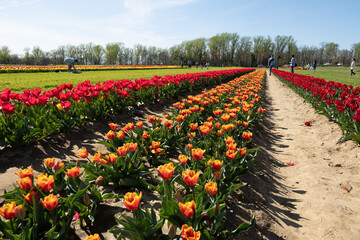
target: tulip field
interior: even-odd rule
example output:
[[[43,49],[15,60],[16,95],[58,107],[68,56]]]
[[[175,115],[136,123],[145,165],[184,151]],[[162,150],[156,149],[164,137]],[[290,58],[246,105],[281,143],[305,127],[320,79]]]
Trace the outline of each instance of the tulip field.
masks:
[[[44,92],[39,88],[28,90],[24,90],[23,93],[17,93],[8,88],[4,89],[0,96],[1,112],[2,116],[0,124],[0,147],[13,146],[19,146],[28,142],[46,137],[54,133],[71,130],[75,126],[80,126],[89,121],[98,120],[103,118],[110,114],[122,111],[130,106],[140,104],[148,104],[156,101],[162,98],[174,97],[181,93],[188,91],[192,91],[203,88],[207,84],[213,84],[236,76],[236,74],[242,74],[250,69],[231,69],[233,70],[211,71],[202,73],[186,74],[162,77],[156,76],[150,79],[138,79],[134,81],[126,79],[118,81],[110,80],[101,83],[91,84],[89,80],[79,83],[74,88],[73,84],[62,84],[53,89]]]
[[[230,208],[226,202],[230,195],[243,186],[239,179],[254,165],[259,148],[252,142],[256,135],[255,128],[264,117],[265,110],[262,106],[264,91],[265,69],[244,68],[151,77],[147,79],[108,81],[92,84],[88,80],[75,85],[65,83],[44,92],[40,88],[25,90],[20,94],[8,88],[3,90],[0,95],[1,114],[0,143],[3,148],[15,148],[38,140],[52,138],[55,133],[68,131],[77,126],[82,126],[89,122],[105,119],[112,115],[169,99],[174,99],[171,109],[160,117],[148,113],[141,121],[136,117],[127,123],[113,122],[109,124],[100,143],[104,150],[90,154],[85,146],[81,146],[73,161],[65,161],[49,156],[43,160],[41,172],[30,167],[21,168],[16,173],[18,179],[11,190],[5,191],[0,197],[5,200],[0,209],[0,238],[13,239],[69,239],[76,230],[75,225],[83,229],[93,229],[100,205],[106,205],[110,200],[121,201],[123,208],[121,215],[111,216],[115,223],[106,230],[117,239],[180,239],[184,240],[215,239],[236,239],[255,225],[255,216],[231,229],[225,226],[225,216]],[[313,105],[316,110],[338,124],[344,133],[342,141],[351,139],[359,143],[360,101],[360,88],[309,76],[273,69],[273,73],[284,83]],[[151,195],[158,201],[158,205],[147,204],[144,196]],[[101,233],[90,231],[86,239],[100,239]],[[311,126],[311,122],[305,122],[305,126]]]
[[[227,210],[225,201],[230,194],[242,186],[237,180],[253,165],[258,149],[252,143],[253,134],[252,130],[266,110],[261,107],[262,85],[265,75],[265,70],[243,69],[234,69],[221,71],[160,77],[156,76],[152,79],[140,81],[110,81],[93,85],[88,82],[81,83],[74,87],[68,84],[62,84],[57,88],[43,93],[39,90],[26,90],[23,94],[13,93],[8,88],[1,94],[2,106],[2,130],[6,125],[9,133],[3,133],[3,142],[13,145],[23,144],[33,139],[39,139],[50,136],[50,132],[63,131],[83,122],[102,118],[131,106],[139,104],[149,104],[162,99],[199,91],[194,95],[189,95],[173,105],[173,110],[161,118],[149,115],[146,122],[139,121],[126,124],[110,123],[108,132],[104,132],[104,139],[101,143],[107,148],[107,152],[97,152],[91,157],[85,148],[78,152],[76,162],[63,162],[50,156],[43,161],[43,171],[35,176],[32,167],[21,169],[16,173],[19,179],[12,190],[4,193],[1,197],[5,199],[5,203],[0,210],[0,229],[4,237],[15,239],[68,239],[72,221],[76,221],[82,226],[89,226],[93,223],[98,206],[108,199],[120,199],[131,214],[116,218],[118,224],[109,229],[117,239],[228,239],[236,236],[253,226],[255,219],[249,219],[249,223],[242,223],[235,229],[224,228],[224,217]],[[161,209],[145,208],[142,203],[143,192],[153,192],[161,202]],[[116,194],[117,188],[129,188],[133,190],[123,195]],[[104,186],[115,189],[111,193],[102,191]],[[93,234],[86,239],[100,239],[98,234]],[[204,90],[206,86],[219,85],[209,90]],[[54,125],[57,130],[51,130]],[[163,231],[165,225],[169,228]]]
[[[273,71],[279,78],[281,80],[306,100],[312,104],[317,111],[327,116],[332,121],[338,124],[342,130],[344,134],[341,140],[347,140],[351,139],[359,143],[360,143],[360,110],[359,106],[360,102],[360,87],[354,87],[354,86],[332,81],[327,81],[323,79],[299,74],[291,74],[291,73],[275,69]]]
[[[93,71],[116,70],[132,70],[137,69],[135,70],[154,69],[179,69],[181,66],[171,65],[168,66],[158,65],[110,65],[106,66],[100,65],[76,65],[76,69],[83,71]],[[68,65],[44,66],[20,66],[22,65],[15,66],[9,65],[11,66],[0,66],[0,73],[34,73],[41,72],[68,71]]]

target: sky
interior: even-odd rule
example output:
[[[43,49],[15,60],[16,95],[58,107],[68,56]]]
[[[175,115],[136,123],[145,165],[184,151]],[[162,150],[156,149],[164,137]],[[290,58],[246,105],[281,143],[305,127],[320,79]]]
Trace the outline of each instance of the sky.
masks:
[[[292,35],[300,47],[304,45],[319,47],[322,42],[334,42],[338,44],[340,49],[351,49],[352,44],[360,42],[360,0],[301,0],[210,0],[78,0],[74,1],[64,0],[60,1],[50,0],[0,0],[0,46],[8,46],[13,54],[23,54],[25,48],[31,48],[38,46],[45,51],[53,50],[62,45],[74,45],[85,44],[90,42],[104,46],[108,43],[123,42],[126,47],[132,48],[135,44],[139,44],[161,48],[169,48],[184,41],[200,38],[208,38],[224,32],[237,33],[241,36],[269,36],[273,38],[277,35]]]

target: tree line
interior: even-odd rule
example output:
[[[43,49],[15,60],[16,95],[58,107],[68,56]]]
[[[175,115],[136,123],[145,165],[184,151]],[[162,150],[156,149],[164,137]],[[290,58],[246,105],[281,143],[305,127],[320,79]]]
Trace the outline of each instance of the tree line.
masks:
[[[311,63],[316,59],[319,64],[329,63],[332,64],[350,64],[352,58],[360,59],[360,43],[354,43],[351,49],[339,49],[339,44],[332,42],[324,42],[317,46],[298,46],[293,36],[278,35],[272,39],[270,36],[257,36],[253,37],[247,36],[241,36],[236,33],[222,33],[209,38],[199,38],[192,40],[182,42],[167,49],[137,44],[133,48],[125,47],[125,44],[121,42],[109,43],[104,46],[91,43],[76,45],[69,44],[50,51],[44,51],[39,46],[35,46],[31,49],[25,47],[23,55],[12,54],[10,49],[6,46],[0,46],[0,64],[50,65],[59,65],[64,64],[65,57],[72,57],[78,59],[79,64],[90,65],[98,65],[102,64],[111,65],[119,64],[124,65],[179,65],[182,63],[187,64],[189,60],[194,64],[203,64],[208,61],[212,66],[251,66],[266,65],[270,54],[274,54],[278,65],[281,66],[288,64],[292,55],[296,55],[297,63],[303,65]]]

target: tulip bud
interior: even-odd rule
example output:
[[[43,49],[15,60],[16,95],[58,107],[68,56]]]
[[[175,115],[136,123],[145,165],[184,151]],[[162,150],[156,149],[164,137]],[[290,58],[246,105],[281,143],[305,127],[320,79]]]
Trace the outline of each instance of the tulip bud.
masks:
[[[19,205],[15,207],[15,214],[16,218],[20,219],[20,220],[24,219],[26,215],[25,208],[24,209],[23,205]]]
[[[176,197],[178,201],[179,202],[183,203],[183,197],[180,192],[177,192],[176,195]]]
[[[176,236],[176,227],[172,224],[170,224],[168,235],[170,239],[174,239]]]
[[[218,151],[216,153],[216,159],[220,159],[220,155]]]
[[[248,122],[250,119],[250,115],[248,115],[247,120]]]
[[[218,216],[220,213],[220,208],[219,204],[216,204],[215,209],[215,216]]]
[[[103,181],[103,176],[99,176],[95,181],[96,186],[97,185],[101,185]]]
[[[221,178],[221,172],[220,171],[216,171],[215,170],[214,175],[217,181],[218,179],[218,182]]]
[[[155,129],[155,132],[159,132],[160,130],[159,126],[158,128],[157,126]]]

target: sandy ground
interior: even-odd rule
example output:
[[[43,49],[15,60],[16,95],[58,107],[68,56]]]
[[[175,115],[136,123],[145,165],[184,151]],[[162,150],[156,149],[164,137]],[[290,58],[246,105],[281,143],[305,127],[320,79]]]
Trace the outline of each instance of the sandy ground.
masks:
[[[360,239],[359,211],[360,203],[359,148],[354,142],[336,143],[343,134],[336,124],[331,122],[324,116],[317,114],[310,104],[304,102],[302,98],[285,86],[275,76],[269,76],[265,85],[266,93],[265,106],[268,110],[263,121],[256,130],[254,141],[261,147],[254,168],[241,179],[246,185],[228,199],[229,210],[225,224],[231,229],[243,221],[248,221],[255,214],[257,225],[249,231],[238,238],[241,239]],[[92,124],[35,144],[27,146],[19,150],[4,151],[0,153],[0,192],[4,189],[10,190],[18,178],[15,174],[19,168],[24,168],[32,165],[35,170],[40,171],[43,158],[50,157],[71,162],[82,147],[86,147],[92,156],[97,150],[105,151],[103,146],[95,143],[103,139],[103,134],[108,132],[108,122],[116,122],[124,125],[136,117],[140,117],[136,121],[145,119],[147,115],[161,115],[169,111],[172,101],[156,104],[143,109],[138,114],[124,113],[102,122]],[[95,227],[83,230],[76,227],[77,233],[72,239],[85,239],[88,234],[97,232],[107,239],[115,239],[106,231],[117,222],[111,216],[119,217],[125,210],[122,202],[112,200],[99,207],[100,214],[96,216]],[[147,202],[153,206],[157,204],[156,196],[145,196]],[[312,126],[308,127],[304,125],[305,121],[311,122]],[[288,166],[285,162],[292,162],[295,166]],[[351,190],[348,193],[343,186]]]

